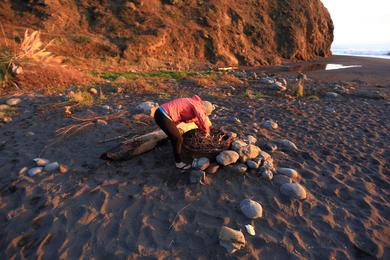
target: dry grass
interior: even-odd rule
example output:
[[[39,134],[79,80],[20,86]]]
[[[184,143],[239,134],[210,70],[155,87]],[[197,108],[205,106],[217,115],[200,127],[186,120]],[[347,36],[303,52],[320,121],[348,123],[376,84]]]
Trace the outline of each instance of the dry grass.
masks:
[[[87,91],[84,91],[81,90],[77,91],[73,94],[70,96],[70,100],[82,106],[90,106],[94,104],[95,100],[93,96]]]
[[[245,84],[244,83],[244,82],[238,78],[233,75],[229,74],[224,74],[219,77],[219,81],[222,81],[223,83],[237,86]]]

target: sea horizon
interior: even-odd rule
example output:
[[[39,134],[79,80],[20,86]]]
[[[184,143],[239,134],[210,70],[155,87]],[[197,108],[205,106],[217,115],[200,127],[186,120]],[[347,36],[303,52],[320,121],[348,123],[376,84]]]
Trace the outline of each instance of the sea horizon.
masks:
[[[370,44],[334,44],[331,49],[333,55],[345,55],[349,56],[370,57],[381,58],[386,59],[390,59],[390,43],[372,43]]]

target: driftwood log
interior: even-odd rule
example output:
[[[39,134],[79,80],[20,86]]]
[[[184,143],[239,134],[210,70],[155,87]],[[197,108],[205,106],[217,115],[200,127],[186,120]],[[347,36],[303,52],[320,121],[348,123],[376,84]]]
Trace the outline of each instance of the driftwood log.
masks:
[[[145,134],[141,136],[135,137],[122,143],[118,146],[102,154],[101,158],[103,159],[117,161],[130,159],[138,155],[142,154],[151,150],[156,147],[158,143],[167,138],[167,135],[161,130],[155,130],[155,131]],[[182,133],[183,134],[193,129],[196,129],[197,127],[195,123],[181,123],[177,126]]]

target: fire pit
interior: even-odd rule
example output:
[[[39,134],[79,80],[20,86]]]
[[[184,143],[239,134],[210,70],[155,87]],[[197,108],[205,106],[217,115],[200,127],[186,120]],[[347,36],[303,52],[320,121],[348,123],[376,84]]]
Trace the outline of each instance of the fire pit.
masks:
[[[217,155],[222,151],[229,148],[234,138],[229,137],[226,133],[218,129],[211,129],[210,136],[206,137],[202,131],[198,129],[194,129],[185,133],[183,136],[183,147],[185,154],[189,154],[193,158],[206,157],[212,160],[214,160]]]

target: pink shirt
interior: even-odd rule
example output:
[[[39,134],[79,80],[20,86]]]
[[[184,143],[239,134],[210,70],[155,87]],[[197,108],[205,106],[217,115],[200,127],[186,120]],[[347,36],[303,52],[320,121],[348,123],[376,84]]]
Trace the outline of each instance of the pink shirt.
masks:
[[[200,129],[207,133],[211,132],[210,131],[210,125],[208,117],[206,114],[204,104],[199,96],[196,95],[191,98],[179,98],[171,101],[167,103],[160,105],[168,114],[176,125],[181,122],[194,122],[198,127]]]

